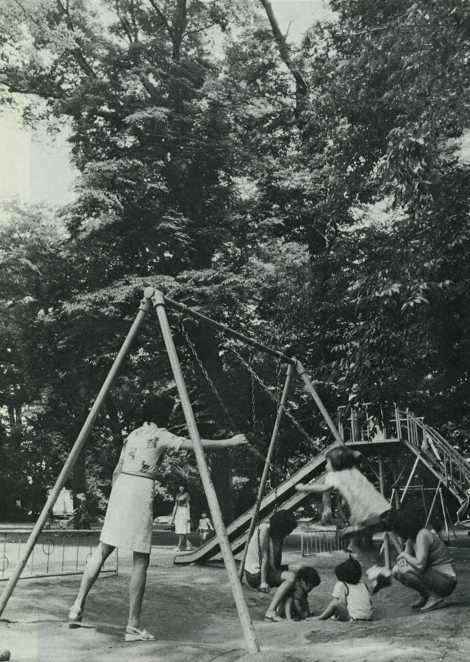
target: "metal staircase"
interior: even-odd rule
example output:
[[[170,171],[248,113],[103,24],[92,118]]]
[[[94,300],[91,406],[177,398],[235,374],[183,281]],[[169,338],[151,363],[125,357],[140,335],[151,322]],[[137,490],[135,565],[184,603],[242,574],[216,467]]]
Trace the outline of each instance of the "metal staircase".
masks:
[[[423,422],[423,419],[415,416],[409,410],[403,411],[396,409],[395,414],[399,439],[404,442],[411,451],[435,476],[440,482],[458,501],[461,505],[469,502],[470,476],[470,466],[457,450],[446,441],[438,431]]]

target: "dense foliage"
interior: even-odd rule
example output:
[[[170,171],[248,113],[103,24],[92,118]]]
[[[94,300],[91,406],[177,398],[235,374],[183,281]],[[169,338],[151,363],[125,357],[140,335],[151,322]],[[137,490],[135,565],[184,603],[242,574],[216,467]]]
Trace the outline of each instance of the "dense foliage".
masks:
[[[72,159],[80,174],[74,203],[57,211],[5,207],[0,228],[0,413],[0,488],[12,495],[2,514],[12,516],[17,498],[28,511],[52,483],[136,312],[144,285],[159,286],[168,294],[271,346],[299,357],[312,375],[330,412],[346,402],[351,391],[366,401],[407,405],[442,429],[465,452],[469,452],[469,318],[470,166],[460,153],[460,141],[469,123],[470,8],[464,0],[392,0],[379,4],[370,0],[331,0],[332,21],[308,25],[300,45],[288,44],[269,2],[214,0],[6,0],[0,8],[0,102],[12,106],[21,100],[25,123],[47,120],[52,130],[64,120],[71,128]],[[285,373],[279,364],[173,312],[170,317],[202,435],[216,437],[243,429],[255,454],[212,452],[209,462],[227,519],[253,497]],[[76,494],[87,493],[92,513],[99,512],[124,433],[138,422],[141,402],[152,398],[164,424],[184,435],[185,427],[173,380],[155,320],[149,318],[110,395],[70,484]],[[291,391],[290,408],[301,428],[288,419],[282,427],[272,484],[301,463],[329,438],[324,424],[300,386]],[[166,457],[158,486],[160,510],[183,478],[201,495],[192,455]],[[267,388],[248,369],[254,368]]]

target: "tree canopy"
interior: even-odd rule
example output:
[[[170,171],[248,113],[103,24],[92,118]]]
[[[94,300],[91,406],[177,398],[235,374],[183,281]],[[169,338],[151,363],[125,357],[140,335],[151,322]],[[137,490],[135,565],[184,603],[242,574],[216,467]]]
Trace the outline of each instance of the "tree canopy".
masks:
[[[269,345],[299,357],[311,373],[329,410],[345,403],[353,387],[364,400],[407,405],[443,429],[464,452],[468,452],[469,359],[469,164],[459,148],[469,124],[470,8],[465,0],[390,0],[379,5],[371,0],[331,0],[332,20],[307,24],[302,40],[295,44],[281,29],[272,2],[236,0],[5,0],[0,9],[0,103],[9,107],[21,104],[25,124],[47,121],[51,131],[68,122],[73,163],[79,172],[74,201],[58,210],[5,206],[0,227],[0,345],[1,478],[29,506],[52,482],[136,312],[144,285],[158,286],[173,297]],[[279,367],[202,326],[173,314],[171,318],[197,418],[205,435],[245,430],[259,455],[214,453],[210,461],[227,518],[244,506],[259,473],[282,380]],[[86,492],[98,511],[124,434],[137,422],[141,400],[152,398],[173,430],[186,431],[157,324],[148,322],[124,367],[70,484],[75,493]],[[313,444],[288,419],[284,424],[272,482],[317,451],[328,437],[322,420],[300,388],[291,393],[290,406]],[[162,465],[159,495],[165,501],[183,474],[198,490],[191,454],[179,458],[169,456]],[[270,384],[272,398],[237,358],[234,350]],[[207,374],[191,354],[195,349]]]

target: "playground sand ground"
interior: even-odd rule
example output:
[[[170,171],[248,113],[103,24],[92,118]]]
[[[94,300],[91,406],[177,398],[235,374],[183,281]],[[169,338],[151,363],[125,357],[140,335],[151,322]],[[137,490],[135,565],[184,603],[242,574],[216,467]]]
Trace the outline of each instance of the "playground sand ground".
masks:
[[[122,626],[126,623],[127,593],[130,559],[124,559],[119,575],[100,579],[89,598],[85,625],[92,626],[70,630],[66,622],[67,612],[78,587],[79,578],[70,577],[42,580],[21,580],[0,622],[0,649],[11,648],[13,662],[189,662],[362,662],[422,661],[470,662],[470,571],[468,565],[470,549],[459,548],[452,553],[457,562],[459,583],[448,608],[426,614],[415,614],[410,607],[415,595],[397,583],[375,596],[375,620],[370,623],[321,622],[313,619],[301,622],[264,623],[262,619],[269,597],[245,587],[245,593],[262,651],[257,654],[246,653],[239,623],[226,573],[222,567],[202,566],[177,567],[172,564],[173,554],[161,548],[153,549],[143,613],[144,625],[158,637],[155,642],[124,643]],[[323,582],[310,596],[311,607],[318,613],[328,600],[334,583],[333,568],[345,555],[335,553],[315,555],[303,561],[317,567]],[[302,562],[301,556],[289,553],[286,560],[292,563]]]

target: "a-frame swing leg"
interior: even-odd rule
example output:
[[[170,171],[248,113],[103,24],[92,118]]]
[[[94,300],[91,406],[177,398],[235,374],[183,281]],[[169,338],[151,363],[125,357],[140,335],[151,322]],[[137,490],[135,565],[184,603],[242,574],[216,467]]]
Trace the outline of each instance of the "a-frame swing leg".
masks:
[[[272,433],[258,490],[257,498],[251,520],[247,538],[243,553],[242,560],[239,569],[239,576],[242,580],[249,543],[257,523],[259,512],[263,498],[270,465],[275,446],[278,436],[280,424],[289,388],[293,370],[292,364],[288,364],[286,377]]]
[[[36,542],[63,487],[85,444],[108,392],[125,358],[150,305],[150,301],[153,291],[146,290],[142,301],[140,305],[140,309],[104,382],[89,413],[49,496],[29,537],[25,546],[23,554],[13,571],[11,576],[5,587],[0,599],[0,617],[3,612],[21,574],[30,556]]]
[[[249,652],[255,653],[260,650],[253,624],[250,616],[226,531],[216,493],[209,472],[197,425],[182,373],[181,368],[166,313],[164,295],[158,289],[153,296],[153,301],[157,314],[162,334],[176,384],[189,434],[192,441],[197,464],[222,554],[229,578],[240,622]]]
[[[386,531],[384,534],[382,548],[383,546],[385,566],[386,568],[391,569],[390,539],[389,533]],[[385,483],[384,476],[383,459],[380,454],[378,458],[379,466],[379,480],[380,492],[385,499]]]
[[[295,360],[295,365],[299,376],[303,381],[306,391],[311,395],[322,415],[326,423],[337,442],[343,444],[344,441],[328,413],[309,376],[300,361]]]

